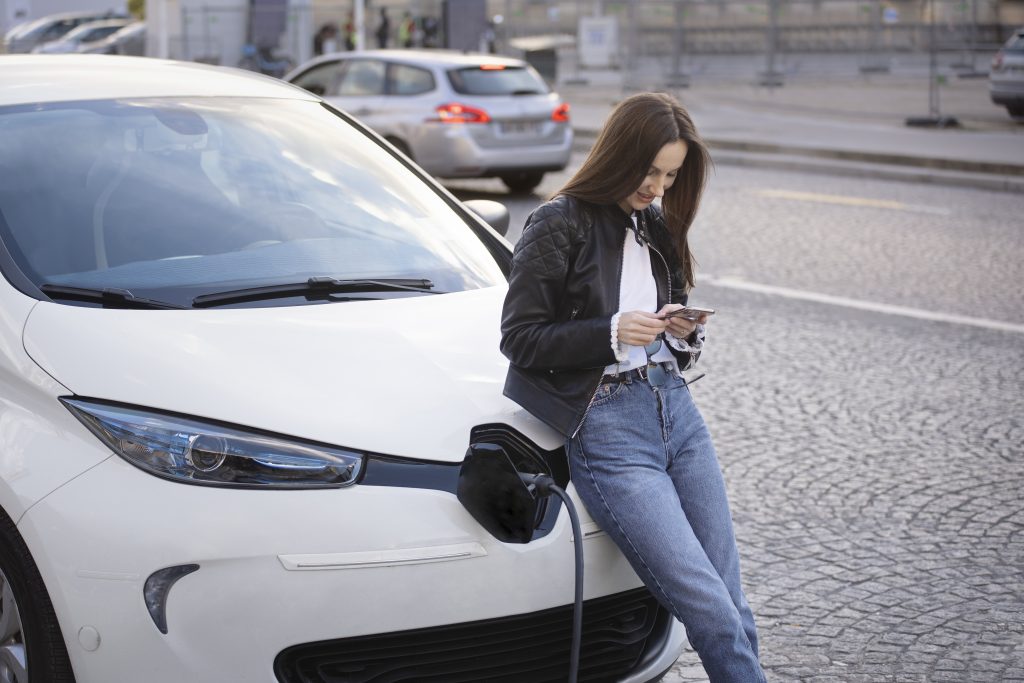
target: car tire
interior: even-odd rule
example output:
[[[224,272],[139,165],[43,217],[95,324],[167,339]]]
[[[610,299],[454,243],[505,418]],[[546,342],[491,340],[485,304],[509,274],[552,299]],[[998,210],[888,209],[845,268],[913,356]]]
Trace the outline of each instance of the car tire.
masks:
[[[1024,105],[1007,105],[1006,108],[1010,116],[1016,118],[1020,117],[1024,117]]]
[[[74,676],[53,607],[42,579],[26,545],[9,517],[0,510],[0,682],[9,683],[74,683]]]
[[[513,174],[504,175],[500,178],[512,193],[528,193],[533,191],[541,182],[544,176],[544,172],[521,172]]]

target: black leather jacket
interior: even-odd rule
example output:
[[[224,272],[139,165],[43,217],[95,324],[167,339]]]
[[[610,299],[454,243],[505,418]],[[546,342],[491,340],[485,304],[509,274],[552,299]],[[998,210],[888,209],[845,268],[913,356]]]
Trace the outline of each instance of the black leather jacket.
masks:
[[[501,322],[501,351],[511,360],[503,393],[566,437],[577,432],[606,366],[616,362],[611,343],[611,319],[618,310],[624,240],[633,219],[616,204],[597,205],[560,195],[532,212],[516,248]],[[686,303],[687,297],[675,250],[659,210],[652,206],[638,215],[650,235],[652,268],[657,285],[659,308],[666,303]],[[693,364],[691,354],[672,349],[682,370]]]

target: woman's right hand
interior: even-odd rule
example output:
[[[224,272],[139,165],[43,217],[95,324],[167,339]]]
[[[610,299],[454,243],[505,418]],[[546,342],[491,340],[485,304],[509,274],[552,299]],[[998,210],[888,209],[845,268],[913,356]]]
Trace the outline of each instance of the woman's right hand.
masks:
[[[655,314],[642,311],[629,311],[620,314],[618,326],[618,342],[623,345],[646,346],[652,342],[660,334],[665,331],[668,321],[659,317]]]

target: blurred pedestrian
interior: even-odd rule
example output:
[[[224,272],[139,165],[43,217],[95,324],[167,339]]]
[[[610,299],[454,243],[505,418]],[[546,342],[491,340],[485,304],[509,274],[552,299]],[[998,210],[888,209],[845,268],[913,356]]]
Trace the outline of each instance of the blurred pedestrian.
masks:
[[[438,33],[439,29],[438,20],[434,17],[428,16],[423,18],[423,46],[430,48],[438,47]]]
[[[398,42],[400,47],[409,48],[413,47],[413,36],[415,29],[415,23],[410,12],[406,11],[403,16],[398,28]]]
[[[696,277],[688,237],[705,186],[710,163],[708,152],[685,109],[669,95],[648,93],[627,97],[611,114],[582,167],[554,197],[531,214],[515,250],[501,324],[501,349],[510,361],[504,393],[564,435],[572,482],[591,516],[614,541],[653,595],[681,622],[712,683],[764,683],[754,618],[741,587],[739,558],[724,483],[712,440],[681,373],[695,364],[704,346],[707,312],[690,318],[672,315],[683,310]]]
[[[350,11],[344,27],[344,34],[345,48],[347,51],[351,51],[355,49],[356,41],[356,30],[354,16],[353,12]]]
[[[376,31],[376,37],[379,48],[387,48],[391,28],[390,25],[390,20],[387,13],[387,9],[381,6],[380,11],[380,18],[377,30]]]
[[[495,41],[496,35],[493,21],[488,21],[485,30],[482,32],[480,42],[480,52],[492,54],[496,52],[495,47]]]
[[[337,39],[338,29],[336,25],[332,23],[324,23],[314,36],[313,43],[313,49],[314,55],[320,55],[337,51]]]

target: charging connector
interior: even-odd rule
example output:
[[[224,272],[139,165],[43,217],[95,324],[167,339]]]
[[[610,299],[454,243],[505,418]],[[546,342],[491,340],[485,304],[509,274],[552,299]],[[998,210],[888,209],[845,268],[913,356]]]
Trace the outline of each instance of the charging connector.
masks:
[[[456,494],[459,501],[479,524],[498,540],[505,543],[530,543],[537,525],[540,499],[555,494],[563,501],[570,517],[573,535],[575,558],[575,594],[568,683],[577,683],[582,635],[582,606],[584,575],[583,536],[577,512],[570,497],[549,474],[522,473],[500,443],[472,442],[460,469]]]
[[[575,563],[575,589],[572,636],[570,655],[570,666],[568,683],[577,683],[582,632],[582,610],[584,575],[583,537],[577,511],[566,491],[557,485],[553,478],[545,474],[528,474],[520,472],[519,476],[530,492],[540,498],[555,494],[563,501],[570,517],[574,545]]]

